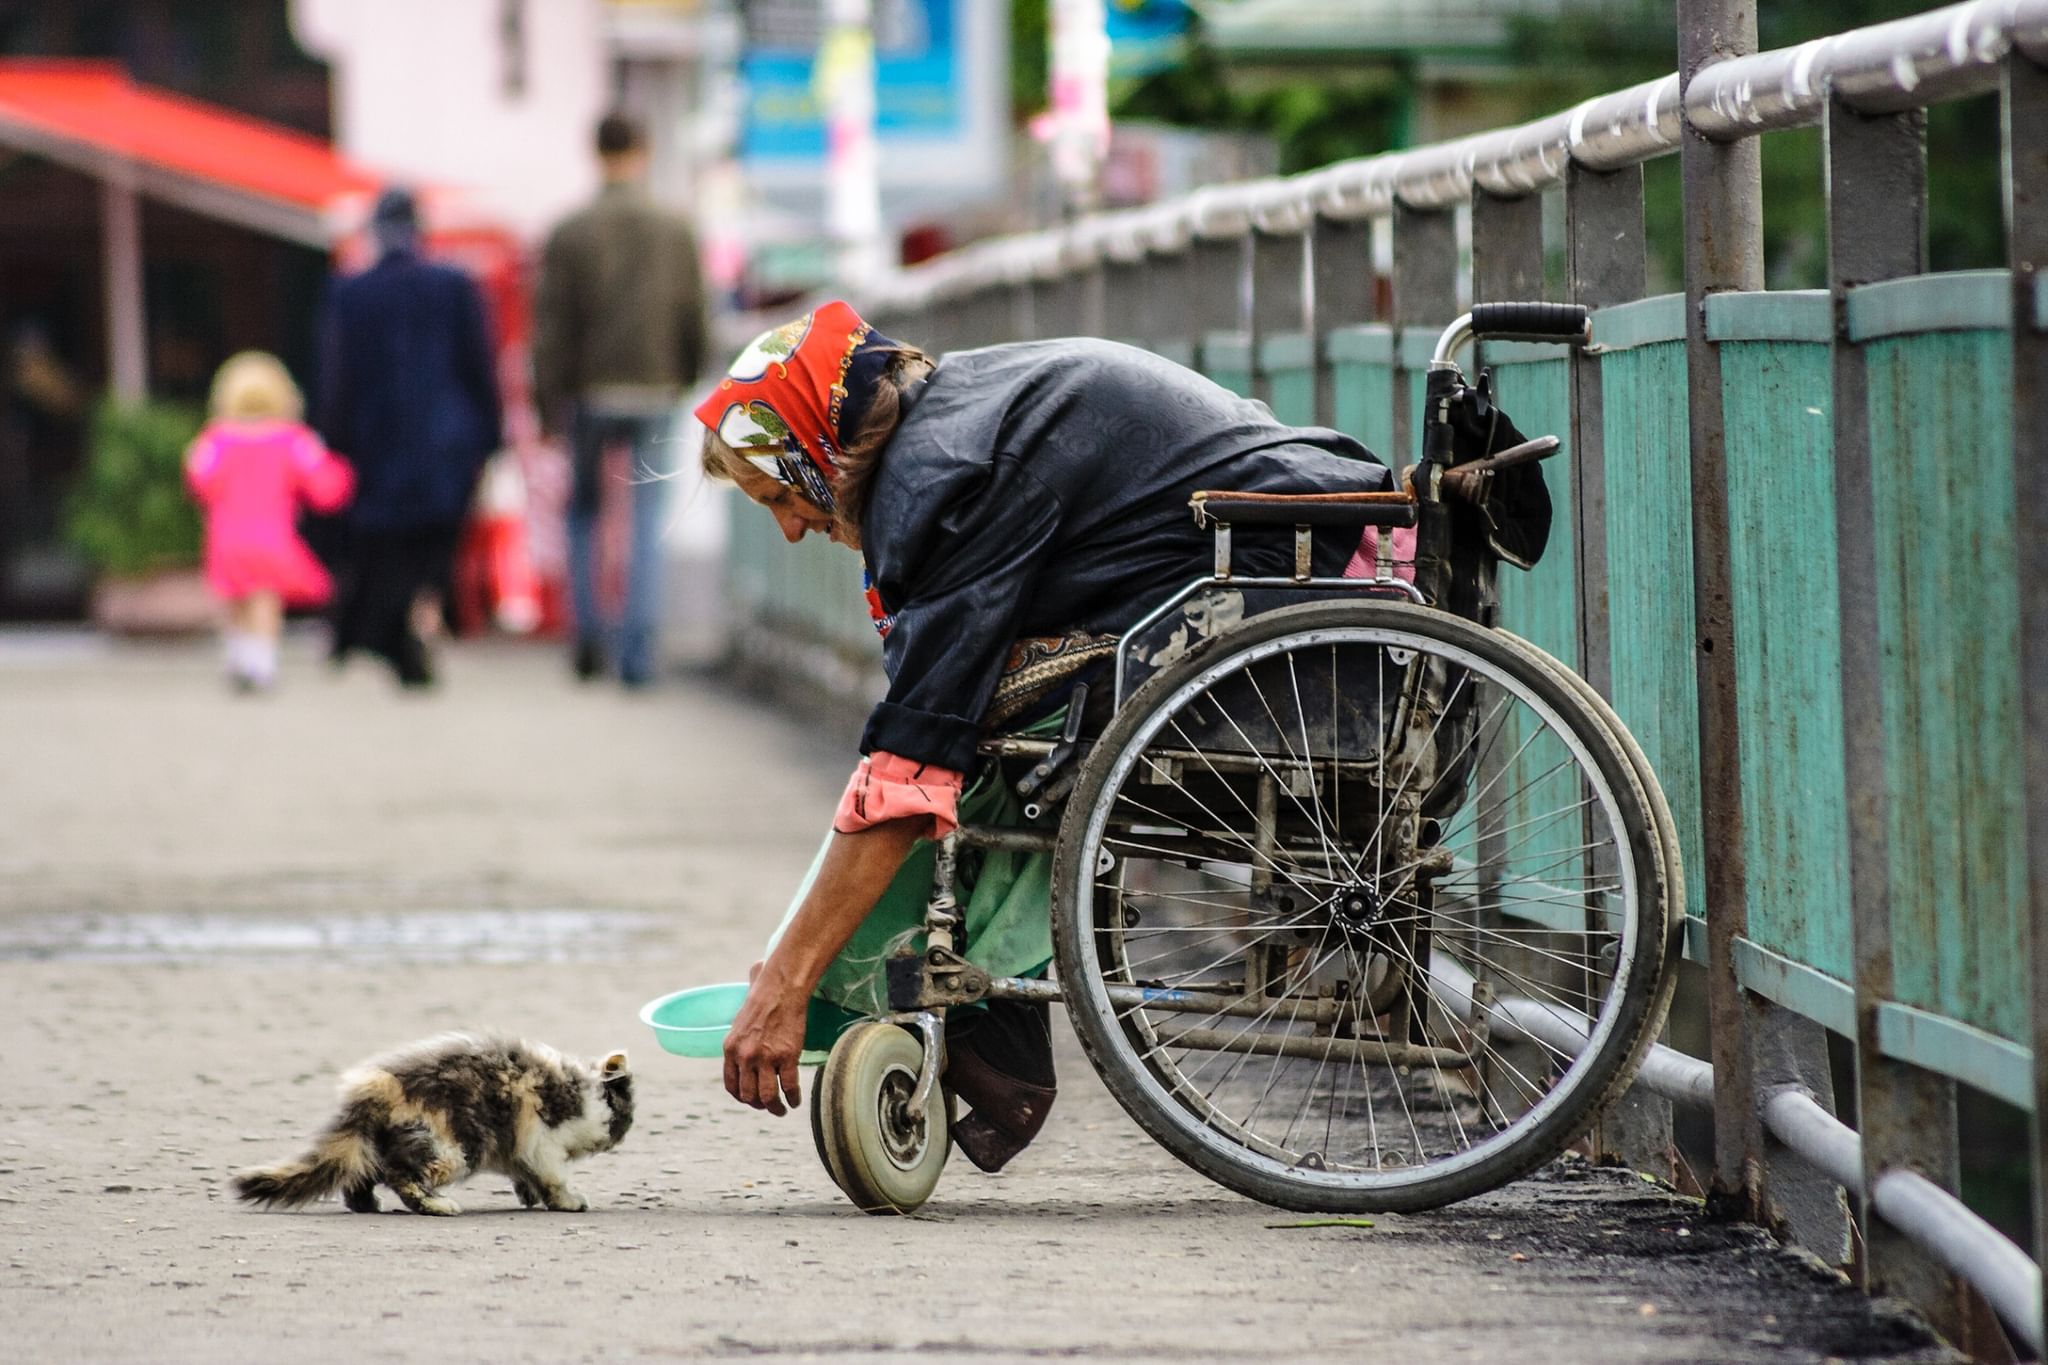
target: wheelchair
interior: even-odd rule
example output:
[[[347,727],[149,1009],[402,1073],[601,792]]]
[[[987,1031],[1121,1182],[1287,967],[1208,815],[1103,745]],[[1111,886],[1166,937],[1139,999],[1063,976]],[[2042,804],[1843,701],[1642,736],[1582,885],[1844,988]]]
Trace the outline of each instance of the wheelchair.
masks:
[[[1678,840],[1653,771],[1617,716],[1579,676],[1533,645],[1488,625],[1494,529],[1483,511],[1490,480],[1534,476],[1554,436],[1498,448],[1488,375],[1469,385],[1453,354],[1473,338],[1584,342],[1586,310],[1548,303],[1478,305],[1439,338],[1426,380],[1421,453],[1401,492],[1288,496],[1197,492],[1192,512],[1215,531],[1215,567],[1116,639],[1107,722],[1085,735],[1086,696],[1074,696],[1058,737],[990,736],[982,746],[1026,800],[1024,828],[961,827],[940,843],[923,934],[885,958],[890,1013],[854,1024],[835,1042],[813,1095],[812,1132],[829,1173],[859,1208],[909,1213],[930,1197],[948,1154],[952,1101],[943,1084],[945,1011],[1000,998],[1063,1003],[1089,1061],[1128,1115],[1179,1159],[1231,1190],[1285,1209],[1346,1214],[1428,1210],[1496,1188],[1563,1154],[1627,1086],[1663,1027],[1685,918]],[[963,957],[955,868],[973,847],[1051,852],[1054,978],[993,978]],[[1312,526],[1379,527],[1376,576],[1330,580],[1311,574]],[[1232,526],[1293,527],[1294,574],[1249,578],[1231,571]],[[1396,566],[1393,529],[1414,528],[1413,560]]]

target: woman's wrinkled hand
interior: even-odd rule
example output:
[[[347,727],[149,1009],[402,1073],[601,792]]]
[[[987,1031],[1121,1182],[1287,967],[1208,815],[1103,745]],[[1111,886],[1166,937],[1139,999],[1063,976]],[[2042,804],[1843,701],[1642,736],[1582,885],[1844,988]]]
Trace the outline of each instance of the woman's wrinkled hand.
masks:
[[[750,990],[727,1036],[724,1052],[726,1090],[739,1102],[780,1116],[801,1103],[798,1060],[802,1048],[808,1008],[808,992],[785,984],[781,977],[757,963],[750,975]]]

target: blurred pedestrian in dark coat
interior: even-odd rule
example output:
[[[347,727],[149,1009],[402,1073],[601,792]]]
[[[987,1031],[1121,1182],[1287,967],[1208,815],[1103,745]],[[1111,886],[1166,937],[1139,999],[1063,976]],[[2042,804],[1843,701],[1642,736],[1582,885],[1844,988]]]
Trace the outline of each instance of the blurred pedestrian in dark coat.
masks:
[[[370,270],[334,283],[324,324],[318,426],[329,447],[347,457],[357,472],[357,495],[349,517],[350,549],[336,604],[333,652],[337,662],[359,647],[385,658],[408,687],[432,683],[430,660],[412,621],[415,605],[426,593],[438,597],[445,615],[454,552],[483,463],[501,443],[501,405],[481,292],[470,277],[453,267],[425,260],[419,252],[417,207],[409,192],[392,188],[378,200],[371,223],[380,258]]]

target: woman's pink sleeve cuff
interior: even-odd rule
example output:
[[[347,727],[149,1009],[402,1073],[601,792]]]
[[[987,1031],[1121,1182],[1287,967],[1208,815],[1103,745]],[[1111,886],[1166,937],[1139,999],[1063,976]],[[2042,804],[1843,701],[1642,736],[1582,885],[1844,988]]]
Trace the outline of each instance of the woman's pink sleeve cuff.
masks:
[[[851,776],[834,817],[833,828],[840,833],[855,833],[889,821],[929,817],[928,838],[942,838],[957,826],[957,803],[964,784],[964,775],[958,771],[921,763],[880,750],[863,759]]]

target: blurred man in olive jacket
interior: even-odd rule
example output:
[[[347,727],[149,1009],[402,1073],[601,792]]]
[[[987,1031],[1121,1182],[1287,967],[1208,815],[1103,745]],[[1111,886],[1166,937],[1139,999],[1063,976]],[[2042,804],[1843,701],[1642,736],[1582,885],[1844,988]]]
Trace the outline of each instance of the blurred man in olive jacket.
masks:
[[[645,685],[654,670],[664,484],[656,476],[671,468],[670,427],[679,402],[703,366],[706,344],[704,289],[694,237],[686,221],[654,204],[641,187],[648,162],[642,130],[632,120],[614,113],[599,123],[596,140],[604,184],[594,201],[558,225],[545,246],[537,294],[534,357],[535,396],[544,430],[568,435],[574,474],[567,524],[577,674],[586,680],[601,674],[611,659],[626,686]],[[632,533],[623,620],[610,629],[600,614],[594,565],[605,450],[620,443],[631,447],[630,484]]]

